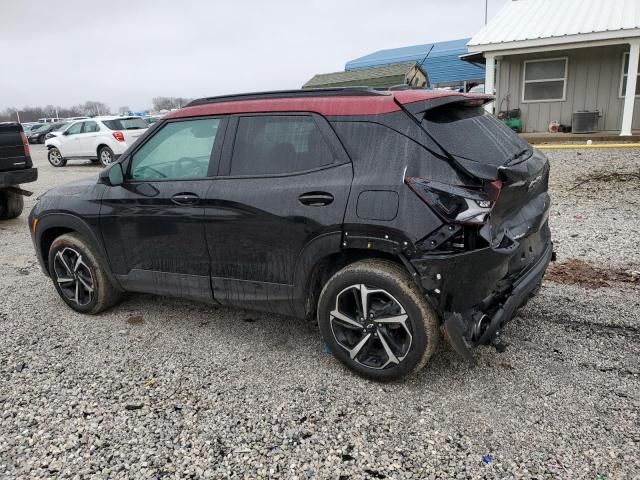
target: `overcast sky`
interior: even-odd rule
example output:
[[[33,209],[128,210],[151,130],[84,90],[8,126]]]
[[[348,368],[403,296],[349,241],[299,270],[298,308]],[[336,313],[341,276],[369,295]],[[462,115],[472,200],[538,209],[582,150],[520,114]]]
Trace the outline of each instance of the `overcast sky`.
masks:
[[[115,111],[122,105],[136,110],[148,108],[154,96],[198,97],[252,91],[298,88],[315,73],[343,70],[347,61],[377,50],[473,36],[482,27],[484,20],[484,0],[366,0],[273,0],[267,1],[125,0],[92,1],[82,0],[3,1],[0,10],[0,108],[53,105],[68,106],[90,100],[104,101]],[[508,0],[489,0],[489,19]]]

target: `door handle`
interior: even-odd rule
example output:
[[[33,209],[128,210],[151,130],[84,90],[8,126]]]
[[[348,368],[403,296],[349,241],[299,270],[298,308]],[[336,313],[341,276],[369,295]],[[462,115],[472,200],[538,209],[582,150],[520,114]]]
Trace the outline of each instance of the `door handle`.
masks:
[[[325,206],[331,204],[335,198],[330,193],[324,192],[309,192],[299,196],[298,199],[302,204],[309,206]]]
[[[200,199],[198,195],[188,192],[183,192],[175,194],[171,198],[172,202],[178,205],[194,205],[198,203]]]

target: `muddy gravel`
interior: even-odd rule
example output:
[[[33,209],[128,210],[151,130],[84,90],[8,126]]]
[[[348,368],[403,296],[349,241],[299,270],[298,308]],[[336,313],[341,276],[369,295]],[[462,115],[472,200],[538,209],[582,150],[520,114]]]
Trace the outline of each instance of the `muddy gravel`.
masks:
[[[376,384],[353,375],[322,350],[317,331],[294,319],[153,296],[132,295],[112,310],[94,317],[75,314],[59,300],[49,280],[38,270],[24,215],[0,225],[0,478],[224,478],[408,479],[439,478],[640,478],[640,289],[637,282],[609,282],[592,289],[578,282],[560,283],[546,280],[540,292],[500,334],[500,347],[481,347],[476,353],[478,365],[472,369],[443,343],[430,364],[420,374],[396,383]],[[552,163],[552,228],[559,262],[578,260],[603,270],[640,271],[640,181],[590,181],[576,187],[578,177],[606,170],[631,172],[640,167],[636,149],[547,151]],[[90,162],[72,162],[60,170],[47,165],[42,146],[32,148],[41,178],[30,187],[39,194],[56,185],[100,171]]]

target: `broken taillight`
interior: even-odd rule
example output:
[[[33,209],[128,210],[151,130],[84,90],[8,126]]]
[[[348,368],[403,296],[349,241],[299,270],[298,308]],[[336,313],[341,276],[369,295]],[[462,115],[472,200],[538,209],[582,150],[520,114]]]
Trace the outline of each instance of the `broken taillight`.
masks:
[[[486,222],[487,218],[499,196],[502,184],[499,180],[491,182],[482,190],[472,189],[465,187],[450,185],[422,178],[410,177],[405,179],[405,183],[424,201],[430,206],[446,221],[467,224],[482,224]]]

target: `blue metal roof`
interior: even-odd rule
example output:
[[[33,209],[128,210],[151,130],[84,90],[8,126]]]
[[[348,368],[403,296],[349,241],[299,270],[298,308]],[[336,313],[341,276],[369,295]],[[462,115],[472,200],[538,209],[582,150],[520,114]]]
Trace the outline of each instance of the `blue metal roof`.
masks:
[[[433,44],[433,48],[422,68],[427,71],[431,83],[434,84],[484,78],[485,71],[482,67],[460,60],[459,56],[468,53],[466,45],[470,38],[454,40],[392,49],[381,50],[365,56],[347,62],[345,66],[346,71],[394,63],[409,61],[421,62],[427,54]]]

